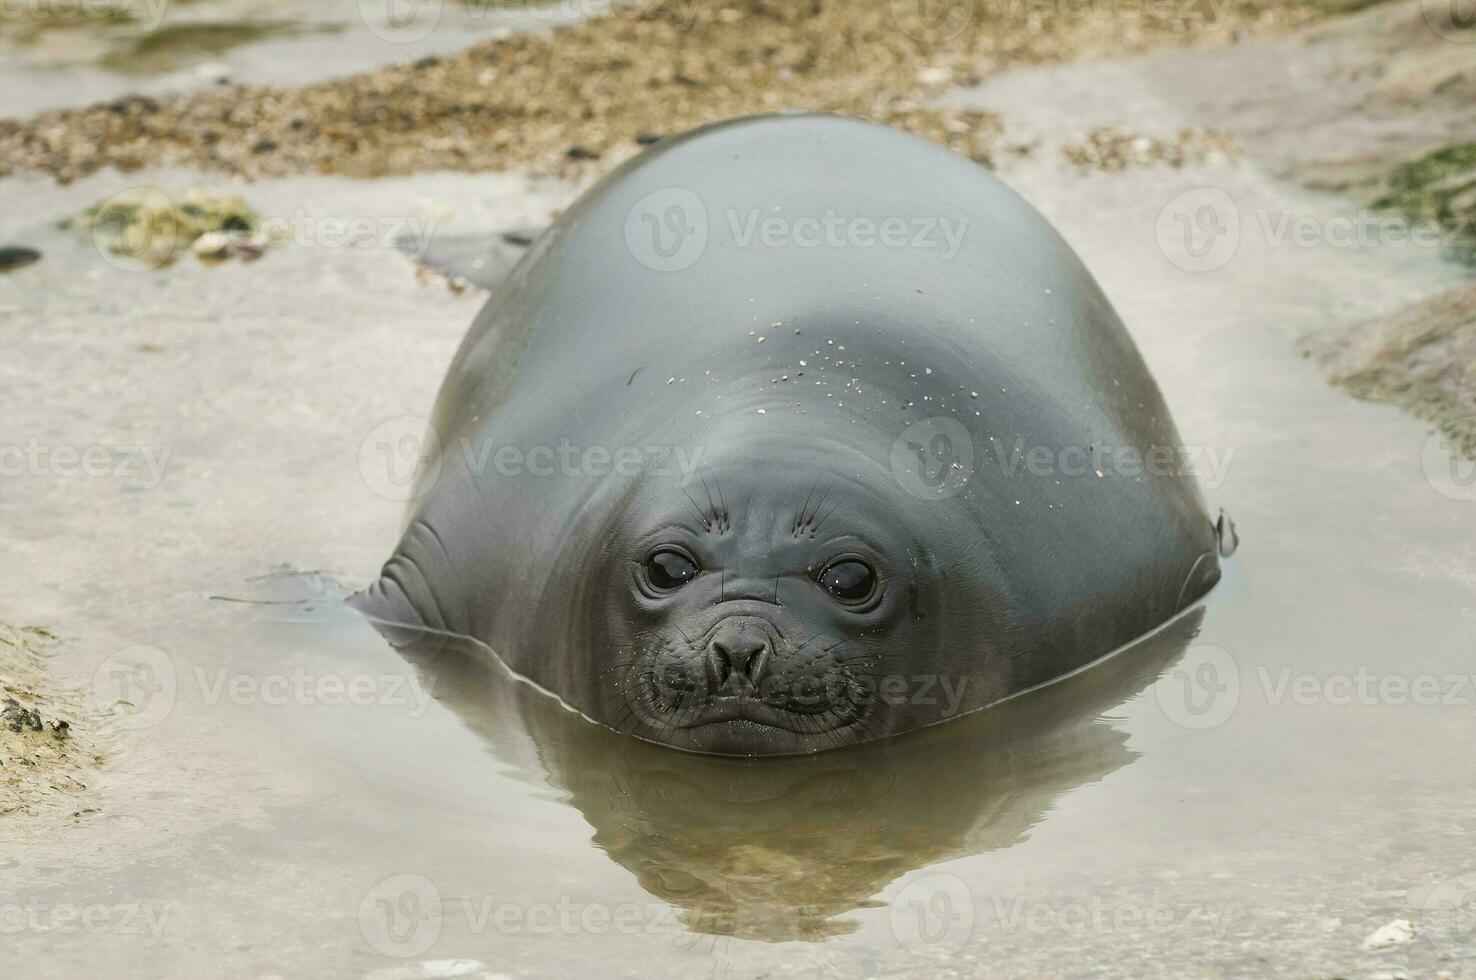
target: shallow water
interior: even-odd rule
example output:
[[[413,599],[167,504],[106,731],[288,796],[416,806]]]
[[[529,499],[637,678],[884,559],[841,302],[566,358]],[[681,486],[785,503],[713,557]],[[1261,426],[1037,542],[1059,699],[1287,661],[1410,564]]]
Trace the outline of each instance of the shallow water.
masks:
[[[144,445],[172,451],[162,475],[66,476],[55,463],[11,479],[0,502],[4,615],[53,626],[66,640],[54,666],[77,685],[136,684],[87,812],[63,828],[18,818],[0,865],[7,971],[16,975],[427,976],[949,975],[1038,976],[1469,975],[1476,967],[1476,679],[1476,494],[1423,422],[1331,389],[1294,351],[1301,333],[1392,311],[1450,285],[1462,272],[1416,248],[1278,244],[1260,230],[1259,215],[1346,217],[1345,201],[1306,194],[1268,178],[1254,162],[1082,177],[1040,157],[1004,173],[1081,251],[1139,342],[1190,447],[1199,449],[1207,497],[1237,519],[1244,544],[1198,613],[1096,670],[993,711],[872,749],[766,764],[694,759],[596,732],[508,680],[472,649],[398,652],[336,603],[343,588],[365,584],[396,537],[399,507],[359,470],[359,447],[383,419],[423,412],[477,301],[416,284],[393,249],[292,248],[247,265],[126,272],[47,224],[120,185],[104,174],[62,190],[37,180],[0,183],[0,204],[47,259],[0,281],[6,445]],[[247,190],[259,210],[405,217],[456,201],[458,228],[535,224],[571,190],[502,177],[424,177],[383,182],[265,181]],[[1180,193],[1219,188],[1244,218],[1237,250],[1217,268],[1194,272],[1159,217]],[[1135,94],[1134,118],[1177,125],[1170,92]],[[1010,117],[1030,115],[1028,88],[983,93]],[[1087,125],[1102,106],[1041,126]],[[190,174],[139,177],[177,186]],[[64,917],[93,908],[93,927]]]
[[[214,0],[173,5],[165,0],[123,0],[114,6],[132,13],[124,18],[87,15],[81,9],[103,11],[104,5],[15,4],[0,22],[0,72],[6,84],[0,115],[22,117],[50,108],[91,104],[134,94],[158,96],[231,82],[293,86],[456,51],[502,33],[545,30],[609,9],[601,0],[515,2],[436,0],[411,5],[382,0],[341,3],[308,0]],[[49,17],[32,13],[56,8]]]

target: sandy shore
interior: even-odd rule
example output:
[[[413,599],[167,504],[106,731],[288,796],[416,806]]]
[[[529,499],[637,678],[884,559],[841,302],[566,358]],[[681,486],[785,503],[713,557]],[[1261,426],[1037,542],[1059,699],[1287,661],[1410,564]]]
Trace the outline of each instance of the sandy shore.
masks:
[[[887,122],[927,136],[985,163],[999,151],[999,123],[987,113],[929,104],[942,93],[1009,69],[1106,54],[1119,57],[1166,45],[1229,43],[1251,32],[1276,32],[1357,5],[1345,0],[1228,0],[1214,4],[1147,4],[1125,8],[1082,6],[1084,16],[1047,16],[1045,5],[1003,2],[957,5],[936,22],[925,17],[926,6],[876,0],[778,5],[756,0],[726,2],[638,3],[565,28],[485,42],[465,51],[297,89],[235,86],[170,99],[126,98],[104,106],[47,112],[29,120],[0,121],[0,173],[36,171],[67,181],[108,166],[130,171],[148,165],[188,165],[255,177],[316,172],[368,177],[441,169],[478,170],[524,166],[571,175],[608,167],[637,151],[640,141],[727,117],[792,108],[820,109]]]

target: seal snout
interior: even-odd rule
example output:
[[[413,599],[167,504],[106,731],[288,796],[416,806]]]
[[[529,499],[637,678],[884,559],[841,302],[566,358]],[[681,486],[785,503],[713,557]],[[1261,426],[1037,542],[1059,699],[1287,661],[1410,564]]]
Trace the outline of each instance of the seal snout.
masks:
[[[709,694],[713,697],[754,695],[767,674],[773,651],[773,640],[768,631],[752,620],[726,621],[713,632],[705,653],[705,663]]]

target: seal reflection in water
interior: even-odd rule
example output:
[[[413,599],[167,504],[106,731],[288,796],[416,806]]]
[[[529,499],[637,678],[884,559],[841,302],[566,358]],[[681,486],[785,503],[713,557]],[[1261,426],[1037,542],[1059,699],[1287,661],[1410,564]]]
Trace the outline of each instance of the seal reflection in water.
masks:
[[[454,358],[431,420],[435,449],[420,472],[403,541],[359,606],[381,621],[434,628],[484,641],[515,670],[608,728],[684,749],[731,755],[805,754],[909,731],[985,706],[1086,664],[1152,630],[1206,592],[1219,577],[1217,540],[1158,389],[1116,314],[1077,258],[1041,216],[981,167],[940,147],[883,127],[828,116],[784,115],[719,124],[661,144],[601,181],[542,235],[494,292]]]
[[[1101,716],[1147,687],[1179,656],[1195,634],[1201,613],[1197,608],[1099,666],[965,719],[885,742],[795,758],[748,760],[679,753],[610,733],[515,679],[484,649],[469,641],[430,636],[400,646],[437,699],[487,742],[500,761],[562,790],[594,829],[593,843],[634,875],[643,890],[675,907],[684,926],[696,933],[770,941],[821,940],[857,929],[851,911],[878,906],[874,898],[896,879],[932,863],[1012,846],[1024,840],[1061,793],[1103,777],[1136,758],[1124,734]]]

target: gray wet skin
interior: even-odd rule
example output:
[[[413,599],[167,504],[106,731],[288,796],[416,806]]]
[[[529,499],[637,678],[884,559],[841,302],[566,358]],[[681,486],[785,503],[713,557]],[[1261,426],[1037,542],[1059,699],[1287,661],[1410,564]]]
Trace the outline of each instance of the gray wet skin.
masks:
[[[543,235],[486,304],[455,357],[431,419],[440,453],[423,471],[402,543],[360,605],[378,619],[450,631],[486,642],[514,669],[614,730],[684,749],[730,755],[805,754],[915,729],[973,710],[1087,664],[1155,627],[1204,594],[1219,577],[1215,532],[1195,485],[1178,461],[1180,441],[1157,387],[1118,318],[1079,260],[1040,215],[985,170],[944,149],[887,128],[826,116],[788,114],[718,124],[659,145],[600,182]],[[789,223],[764,238],[755,224],[772,216]],[[838,230],[815,242],[810,232],[827,221]],[[1082,466],[1104,449],[1113,464]],[[886,221],[906,231],[881,242]]]

